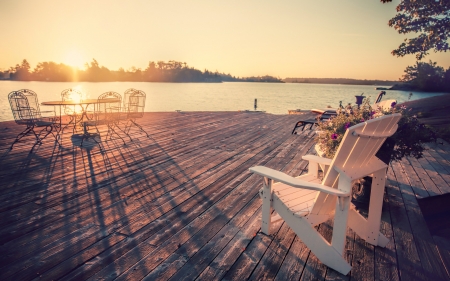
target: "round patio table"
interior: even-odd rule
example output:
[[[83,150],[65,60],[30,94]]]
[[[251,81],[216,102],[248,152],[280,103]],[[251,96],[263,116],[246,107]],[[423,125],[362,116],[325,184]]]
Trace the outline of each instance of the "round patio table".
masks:
[[[75,106],[79,105],[82,111],[81,115],[79,119],[75,119],[74,125],[75,127],[79,124],[90,119],[87,114],[87,107],[92,104],[97,104],[114,103],[121,102],[121,99],[110,98],[108,99],[85,99],[77,101],[71,100],[61,101],[63,100],[55,101],[50,101],[42,102],[41,105],[48,106],[59,106],[60,110],[59,109],[60,117],[60,128],[62,128],[61,119],[62,121],[61,110],[61,106]],[[92,137],[93,134],[89,134],[86,130],[86,126],[83,126],[83,134],[74,134],[73,136],[82,138],[83,139],[87,138]]]

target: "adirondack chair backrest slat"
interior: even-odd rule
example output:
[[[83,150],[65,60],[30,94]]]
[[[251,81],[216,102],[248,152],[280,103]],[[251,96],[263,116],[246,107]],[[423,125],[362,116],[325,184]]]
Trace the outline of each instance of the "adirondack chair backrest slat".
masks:
[[[348,128],[324,179],[322,184],[332,187],[337,187],[339,173],[334,167],[338,167],[342,171],[349,171],[371,169],[369,165],[377,152],[387,137],[377,137],[371,138],[366,135],[372,135],[374,136],[385,135],[389,132],[395,132],[397,122],[398,122],[401,116],[400,114],[392,114],[373,119]],[[358,133],[364,135],[359,137]]]
[[[340,167],[344,169],[354,169],[362,166],[370,160],[376,153],[386,138],[380,138],[376,136],[382,135],[386,135],[386,131],[390,131],[395,125],[390,122],[393,118],[389,118],[380,121],[382,122],[373,122],[366,124],[360,132],[358,129],[353,129],[351,137],[357,138],[353,148],[352,153],[348,156],[346,161],[342,164],[336,163]],[[358,132],[363,134],[365,136],[361,137],[358,136]],[[377,138],[370,138],[366,136],[369,136],[374,136]]]
[[[354,165],[345,167],[345,169],[356,169],[361,168],[364,164],[369,162],[373,156],[377,153],[381,146],[385,142],[386,137],[378,137],[369,139],[367,136],[361,136],[360,139],[360,144],[365,143],[366,147],[365,147],[360,150],[362,154],[359,158],[350,162]],[[397,128],[396,123],[392,124],[389,122],[380,122],[377,130],[379,135],[389,135],[394,134]],[[367,130],[363,133],[370,135],[376,136],[376,132],[367,132]],[[389,121],[393,121],[392,117]],[[354,131],[353,135],[354,134],[358,131]]]

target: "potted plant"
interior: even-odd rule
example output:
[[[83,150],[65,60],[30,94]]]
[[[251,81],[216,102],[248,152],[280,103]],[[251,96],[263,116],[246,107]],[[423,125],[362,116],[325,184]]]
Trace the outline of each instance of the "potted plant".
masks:
[[[370,98],[365,98],[361,107],[349,105],[343,109],[339,108],[337,116],[326,121],[318,122],[318,129],[319,133],[316,136],[317,148],[320,150],[323,157],[333,158],[344,135],[347,128],[367,120],[394,113],[401,113],[402,116],[398,124],[398,128],[395,134],[386,140],[385,144],[381,147],[377,156],[387,164],[393,160],[400,160],[406,156],[412,156],[416,158],[421,158],[424,150],[424,144],[436,140],[436,133],[429,127],[420,123],[416,116],[411,116],[405,106],[398,106],[394,101],[391,105],[391,109],[385,110],[382,108],[374,108],[370,103]]]
[[[417,158],[422,158],[424,149],[424,144],[432,141],[436,141],[436,133],[429,127],[420,123],[416,116],[408,114],[411,111],[404,106],[400,106],[393,102],[390,109],[386,110],[382,108],[374,108],[370,103],[370,98],[365,98],[361,106],[352,106],[350,103],[347,107],[338,109],[338,115],[328,121],[318,122],[318,134],[316,134],[316,149],[321,157],[333,158],[342,139],[347,128],[370,119],[376,118],[387,114],[400,113],[402,114],[396,133],[387,139],[376,155],[379,159],[388,164],[392,161],[398,161],[407,156],[411,156]],[[365,178],[354,186],[354,201],[361,203],[367,203],[369,199],[371,178]]]

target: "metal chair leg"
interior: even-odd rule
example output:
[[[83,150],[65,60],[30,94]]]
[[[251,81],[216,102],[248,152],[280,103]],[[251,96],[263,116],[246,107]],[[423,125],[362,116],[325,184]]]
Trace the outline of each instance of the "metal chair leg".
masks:
[[[27,126],[27,128],[16,136],[16,138],[12,144],[11,144],[10,149],[11,151],[14,145],[15,144],[21,140],[21,139],[27,135],[32,131],[33,127],[31,127]]]
[[[132,123],[139,128],[142,132],[146,134],[147,137],[150,137],[148,133],[138,124],[133,120],[131,120]]]
[[[112,136],[111,136],[113,132],[116,135],[121,139],[125,146],[126,144],[126,143],[122,137],[114,130],[112,125],[110,124],[108,124],[108,134],[111,140],[112,138]],[[111,134],[110,132],[111,132],[112,132]]]
[[[132,140],[132,138],[128,135],[130,134],[126,133],[123,129],[122,131],[122,127],[121,129],[119,125],[118,124],[120,123],[114,123],[114,127],[115,126],[122,132],[127,135],[131,142]]]

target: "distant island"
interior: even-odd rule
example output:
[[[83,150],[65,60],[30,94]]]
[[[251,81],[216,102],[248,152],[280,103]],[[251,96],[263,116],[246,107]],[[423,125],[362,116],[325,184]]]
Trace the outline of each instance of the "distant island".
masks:
[[[344,78],[287,78],[283,81],[290,83],[315,83],[338,84],[359,85],[392,86],[390,87],[376,87],[377,89],[382,90],[418,91],[429,92],[445,92],[450,93],[450,66],[448,69],[444,69],[444,67],[438,66],[437,63],[430,60],[429,62],[425,62],[417,61],[415,65],[411,66],[407,66],[402,77],[398,81],[378,80],[363,80]]]
[[[198,83],[245,82],[286,83],[344,84],[349,85],[373,85],[376,89],[385,90],[417,91],[432,92],[450,92],[450,68],[446,70],[432,62],[427,63],[418,62],[416,66],[408,66],[403,76],[399,81],[340,78],[281,78],[268,75],[262,76],[238,77],[229,74],[206,70],[202,71],[188,65],[184,62],[172,61],[150,61],[145,69],[133,67],[127,70],[120,68],[116,70],[111,70],[99,64],[94,58],[90,63],[86,63],[84,69],[78,69],[62,63],[48,62],[41,62],[32,70],[26,58],[20,64],[0,72],[0,80],[25,81],[70,82],[128,82],[132,81],[143,82]]]
[[[273,77],[268,75],[264,76],[238,77],[216,71],[214,72],[207,70],[201,71],[192,67],[189,67],[186,63],[174,61],[165,62],[161,61],[156,62],[150,61],[147,68],[143,69],[133,67],[128,70],[121,68],[117,72],[100,65],[94,58],[90,64],[86,63],[84,71],[61,63],[49,62],[40,62],[32,71],[29,62],[25,59],[21,63],[4,71],[0,71],[0,80],[27,81],[69,82],[85,81],[90,82],[132,81],[149,82],[190,82],[213,83],[219,83],[224,81],[231,82],[256,82],[285,83],[279,78]]]
[[[387,86],[392,86],[401,82],[397,81],[381,80],[365,80],[345,78],[287,78],[282,80],[287,83],[304,83],[327,84],[335,84],[358,85],[366,85]]]

